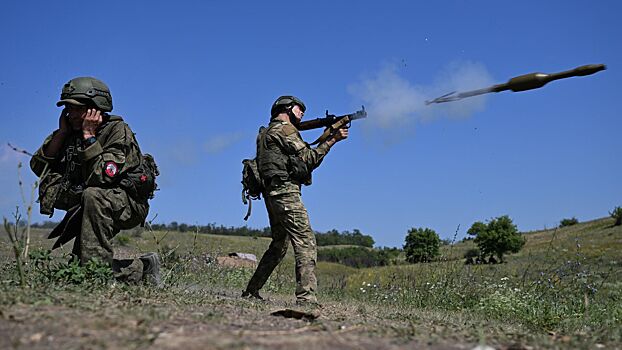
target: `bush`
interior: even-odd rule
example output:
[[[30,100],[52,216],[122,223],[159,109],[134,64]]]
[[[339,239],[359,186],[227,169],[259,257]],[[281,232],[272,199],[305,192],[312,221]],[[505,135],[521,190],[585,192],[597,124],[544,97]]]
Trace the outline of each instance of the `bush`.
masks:
[[[615,207],[610,213],[609,212],[610,216],[616,220],[614,224],[616,226],[622,225],[622,207]]]
[[[361,233],[358,229],[354,229],[353,232],[346,231],[340,232],[336,230],[332,230],[325,233],[316,233],[317,246],[340,245],[355,245],[372,248],[375,242],[371,236]]]
[[[468,259],[471,258],[476,258],[480,256],[480,250],[477,248],[471,248],[466,251],[464,255],[464,258]]]
[[[318,250],[318,261],[324,261],[338,263],[357,268],[364,268],[378,266],[385,266],[390,264],[391,258],[395,256],[390,249],[380,249],[382,250],[359,247],[346,247],[344,248],[328,248]]]
[[[560,228],[575,225],[579,223],[579,221],[574,217],[570,218],[565,218],[560,221],[560,225],[559,226]]]
[[[517,253],[525,245],[526,241],[524,237],[520,235],[516,227],[513,223],[509,216],[505,215],[491,220],[487,224],[480,222],[475,222],[467,232],[470,235],[477,236],[474,240],[480,250],[483,257],[489,256],[491,261],[495,262],[494,255],[498,257],[500,262],[503,262],[503,255],[510,252]]]
[[[82,265],[77,259],[57,261],[51,256],[51,251],[47,250],[33,250],[29,255],[32,264],[37,276],[44,282],[48,282],[79,285],[84,284],[92,286],[102,285],[112,281],[113,273],[108,263],[99,260],[94,258]],[[63,259],[66,259],[70,256],[64,256]]]
[[[413,228],[409,230],[405,240],[404,250],[406,254],[406,260],[411,263],[428,262],[432,260],[435,257],[439,255],[440,239],[438,235],[434,230],[427,228]]]
[[[119,234],[115,236],[116,240],[120,246],[127,246],[131,240],[129,236],[125,234]]]

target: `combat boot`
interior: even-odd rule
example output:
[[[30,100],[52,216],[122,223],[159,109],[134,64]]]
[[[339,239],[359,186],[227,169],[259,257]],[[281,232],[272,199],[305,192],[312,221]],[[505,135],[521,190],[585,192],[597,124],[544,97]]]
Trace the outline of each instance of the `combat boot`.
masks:
[[[143,274],[144,264],[141,260],[137,259],[113,259],[111,266],[115,280],[125,283],[132,284],[137,284],[141,281]]]
[[[143,273],[142,280],[149,284],[158,287],[162,286],[161,285],[160,260],[159,256],[156,252],[152,252],[141,255],[139,258],[143,263]]]
[[[263,301],[264,300],[263,296],[262,298],[258,292],[259,291],[251,292],[247,290],[246,290],[242,293],[241,297],[251,299],[255,299]]]

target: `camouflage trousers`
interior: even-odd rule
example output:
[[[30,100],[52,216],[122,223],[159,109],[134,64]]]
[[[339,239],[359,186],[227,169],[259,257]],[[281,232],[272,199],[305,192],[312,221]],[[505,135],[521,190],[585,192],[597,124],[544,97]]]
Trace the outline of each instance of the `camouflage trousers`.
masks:
[[[296,290],[296,297],[298,301],[317,302],[316,292],[317,282],[315,271],[317,256],[316,239],[311,227],[306,209],[303,204],[299,192],[285,193],[272,196],[271,195],[263,196],[269,216],[272,235],[272,241],[268,249],[262,257],[254,274],[249,282],[246,291],[253,293],[259,291],[264,285],[275,268],[282,260],[287,252],[289,240],[294,250],[295,258]]]
[[[117,188],[105,188],[88,187],[83,192],[81,202],[83,210],[80,233],[75,239],[72,252],[83,264],[91,259],[96,258],[108,263],[114,270],[116,279],[134,281],[141,278],[143,265],[139,259],[123,260],[113,260],[113,250],[110,240],[123,229],[130,229],[144,222],[148,212],[148,205],[139,203],[129,197],[123,189]]]

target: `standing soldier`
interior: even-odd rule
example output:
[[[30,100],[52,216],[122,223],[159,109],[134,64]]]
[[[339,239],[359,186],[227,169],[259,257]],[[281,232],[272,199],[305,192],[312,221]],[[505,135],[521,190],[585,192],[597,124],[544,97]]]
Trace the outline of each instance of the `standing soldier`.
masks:
[[[121,229],[130,229],[144,223],[149,209],[148,201],[155,189],[155,178],[158,174],[154,163],[147,165],[148,156],[143,157],[133,132],[121,117],[107,114],[112,111],[112,98],[108,87],[100,80],[90,77],[77,77],[64,84],[58,106],[64,106],[59,119],[59,128],[46,138],[43,144],[32,157],[30,165],[34,173],[41,178],[39,191],[40,213],[52,216],[54,209],[67,210],[66,216],[52,232],[50,238],[58,237],[55,248],[75,237],[72,254],[82,265],[94,258],[111,265],[116,278],[130,282],[137,282],[144,278],[151,283],[160,284],[159,259],[156,253],[145,254],[138,259],[113,261],[113,251],[110,241]]]
[[[264,285],[275,268],[283,260],[288,248],[288,240],[291,241],[295,255],[296,283],[296,296],[298,304],[317,304],[316,290],[317,282],[315,271],[317,256],[316,239],[310,225],[307,212],[301,200],[301,185],[311,185],[311,172],[320,165],[324,157],[335,143],[348,137],[348,129],[338,129],[324,142],[313,148],[303,141],[297,127],[301,121],[306,108],[301,100],[293,96],[281,96],[272,104],[270,125],[266,128],[261,128],[257,140],[257,167],[265,188],[263,193],[272,232],[272,242],[260,261],[256,270],[242,296],[262,299],[258,292]]]

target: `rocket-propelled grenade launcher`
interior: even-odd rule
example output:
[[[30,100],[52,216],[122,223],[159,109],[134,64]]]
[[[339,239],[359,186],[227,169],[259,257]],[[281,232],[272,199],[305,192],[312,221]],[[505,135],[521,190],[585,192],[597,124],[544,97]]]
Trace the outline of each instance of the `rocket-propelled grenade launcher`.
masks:
[[[301,122],[298,126],[297,129],[301,131],[314,129],[318,128],[329,127],[333,125],[337,122],[344,119],[346,120],[348,125],[352,121],[358,119],[367,118],[367,113],[363,105],[361,110],[348,114],[338,116],[333,114],[329,114],[328,110],[326,110],[326,115],[323,117]]]
[[[607,68],[604,64],[591,64],[578,67],[574,69],[566,71],[548,74],[544,73],[532,73],[519,76],[510,79],[507,83],[496,85],[486,88],[459,93],[453,92],[434,99],[426,101],[426,105],[434,103],[438,103],[454,101],[473,96],[494,92],[499,92],[509,90],[516,92],[540,88],[550,82],[555,80],[577,76],[584,76],[593,74]]]
[[[301,131],[319,128],[326,128],[321,136],[309,145],[314,145],[323,142],[337,130],[343,128],[349,128],[351,123],[353,120],[362,119],[367,117],[367,113],[363,105],[361,110],[348,114],[338,116],[331,114],[329,114],[327,109],[325,117],[301,122],[296,128]]]

